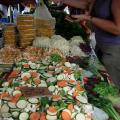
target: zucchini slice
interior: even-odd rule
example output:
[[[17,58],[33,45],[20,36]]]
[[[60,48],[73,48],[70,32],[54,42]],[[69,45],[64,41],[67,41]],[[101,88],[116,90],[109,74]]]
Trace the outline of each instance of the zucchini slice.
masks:
[[[28,120],[29,116],[29,114],[25,112],[23,114],[22,112],[19,116],[19,120]]]
[[[15,111],[16,112],[12,112],[12,116],[15,118],[17,118],[19,116],[19,112]]]
[[[2,113],[2,117],[4,118],[8,118],[12,116],[10,113]]]
[[[17,94],[21,94],[21,91],[17,90],[13,92],[13,96],[15,96]]]
[[[5,105],[2,105],[1,109],[1,113],[8,113],[9,112],[9,108],[7,104],[3,104]]]
[[[8,105],[9,107],[15,109],[13,108],[17,108],[16,107],[15,103],[9,102],[8,101]]]
[[[28,101],[33,104],[36,104],[40,101],[36,98],[29,98]]]
[[[27,106],[28,102],[24,100],[19,100],[17,103],[17,107],[21,109],[23,109]]]
[[[57,120],[57,116],[56,115],[54,116],[48,115],[46,116],[47,120]]]

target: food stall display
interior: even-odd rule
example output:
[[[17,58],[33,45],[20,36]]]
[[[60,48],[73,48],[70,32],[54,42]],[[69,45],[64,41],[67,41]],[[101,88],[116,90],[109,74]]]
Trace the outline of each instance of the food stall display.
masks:
[[[3,118],[17,119],[22,120],[29,120],[27,119],[33,120],[35,115],[36,116],[36,120],[42,120],[43,116],[46,120],[52,120],[50,119],[59,120],[64,120],[68,119],[69,120],[73,119],[78,120],[92,120],[93,105],[89,104],[88,101],[86,93],[84,88],[82,75],[83,73],[83,69],[78,66],[79,65],[68,63],[70,62],[63,62],[62,59],[64,59],[61,55],[53,53],[52,53],[42,59],[32,62],[25,59],[24,59],[17,63],[10,74],[8,78],[8,81],[2,83],[3,89],[2,87],[2,91],[0,95],[1,99],[1,114]],[[41,88],[41,90],[37,91],[38,88]]]

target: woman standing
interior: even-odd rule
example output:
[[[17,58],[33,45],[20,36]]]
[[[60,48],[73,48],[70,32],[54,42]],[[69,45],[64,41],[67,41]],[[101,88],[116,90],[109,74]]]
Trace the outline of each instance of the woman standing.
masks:
[[[94,14],[92,15],[84,15],[86,14],[78,15],[73,15],[71,16],[77,19],[74,21],[85,21],[83,20],[89,21],[94,25],[95,31],[95,35],[97,43],[96,50],[96,52],[106,68],[116,86],[120,89],[120,0],[87,0],[87,2],[91,2],[92,4],[94,1],[93,8]],[[81,0],[53,0],[56,2],[61,2],[67,4],[72,1],[75,3],[71,4],[73,3],[69,4],[72,5],[75,7],[79,7],[80,3]]]

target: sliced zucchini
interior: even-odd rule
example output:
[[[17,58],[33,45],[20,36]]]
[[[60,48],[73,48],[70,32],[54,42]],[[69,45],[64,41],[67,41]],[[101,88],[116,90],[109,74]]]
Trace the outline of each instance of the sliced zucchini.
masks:
[[[8,101],[8,105],[9,107],[15,109],[13,108],[17,108],[16,107],[15,103],[9,102]]]
[[[4,113],[2,113],[2,117],[4,118],[8,118],[12,116],[10,113],[6,112]]]
[[[26,75],[29,79],[31,76],[31,74],[27,72],[24,72],[21,76],[22,80]]]
[[[28,120],[29,116],[29,114],[24,112],[23,114],[22,112],[19,116],[19,120]]]
[[[46,116],[47,120],[57,120],[57,116],[54,116],[48,115]]]
[[[37,68],[35,63],[31,63],[30,66],[31,69],[36,69]]]
[[[47,79],[47,82],[56,82],[58,80],[54,77],[51,77]]]
[[[42,63],[45,65],[49,65],[49,61],[46,60],[42,60]]]
[[[44,70],[48,67],[46,66],[41,66],[40,65],[39,70]]]
[[[82,111],[81,110],[81,108],[80,108],[76,105],[74,105],[74,109],[78,112]]]
[[[69,62],[65,62],[65,66],[67,67],[71,67],[71,63]]]
[[[63,75],[65,74],[61,74],[57,76],[57,80],[63,80],[65,76]]]
[[[15,96],[17,94],[21,94],[21,91],[17,90],[13,92],[13,96]]]
[[[49,78],[53,76],[54,75],[47,73],[42,74],[44,75],[44,76]]]
[[[9,112],[9,108],[7,104],[3,104],[5,105],[2,105],[1,109],[1,113],[8,113]]]
[[[54,92],[55,90],[55,86],[49,86],[48,89],[50,92]]]
[[[16,112],[12,112],[12,116],[15,118],[17,118],[19,116],[19,112],[15,111]]]
[[[24,100],[19,100],[17,103],[17,107],[21,109],[23,109],[27,106],[28,102]]]
[[[85,115],[81,113],[80,113],[76,115],[76,120],[86,120]]]
[[[76,112],[73,112],[71,116],[73,120],[73,117],[74,119],[77,114]]]
[[[82,103],[86,103],[84,104],[88,103],[88,102],[87,98],[80,95],[75,97],[77,98],[76,99]]]
[[[33,104],[36,104],[40,101],[36,98],[29,98],[28,101]]]
[[[15,109],[10,109],[11,112],[16,112],[14,111],[19,112],[22,110],[18,108],[13,108]]]

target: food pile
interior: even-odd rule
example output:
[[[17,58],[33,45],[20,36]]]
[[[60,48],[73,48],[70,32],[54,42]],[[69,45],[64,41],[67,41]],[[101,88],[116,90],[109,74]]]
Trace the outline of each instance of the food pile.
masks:
[[[73,63],[72,64],[68,62],[61,62],[62,58],[59,54],[51,53],[51,54],[40,60],[35,62],[29,61],[25,59],[24,59],[17,63],[13,70],[9,76],[7,81],[2,83],[3,89],[2,87],[2,91],[0,94],[1,101],[0,103],[1,111],[1,115],[3,119],[8,118],[9,120],[13,120],[17,119],[22,120],[29,120],[27,119],[34,120],[67,120],[92,120],[93,107],[92,105],[88,103],[88,101],[84,87],[83,82],[82,73],[83,75],[83,70],[77,65]],[[24,87],[31,87],[35,88],[40,87],[44,87],[50,91],[51,95],[49,96],[40,96],[26,97],[22,92],[22,88]]]
[[[70,41],[66,40],[66,39],[59,35],[54,35],[50,38],[46,37],[37,37],[33,42],[33,46],[38,47],[46,48],[51,49],[51,48],[55,49],[54,48],[58,49],[62,52],[64,56],[70,56],[68,55],[73,56],[86,57],[89,53],[90,55],[91,50],[89,46],[89,50],[87,45],[87,49],[85,52],[86,44],[82,38],[78,36],[76,36],[72,38],[71,39]],[[82,50],[80,45],[80,44],[82,44]]]
[[[4,31],[4,44],[6,45],[10,45],[14,47],[16,46],[16,30],[15,25],[9,24],[5,26]]]
[[[20,47],[24,48],[32,44],[33,41],[36,35],[36,33],[34,23],[34,18],[33,17],[28,15],[29,16],[25,15],[19,15],[17,18],[17,27],[19,34],[20,38],[20,42],[19,43]]]
[[[22,58],[22,55],[20,50],[16,48],[9,46],[7,46],[1,49],[0,50],[0,64],[13,64],[16,60],[16,62]]]

